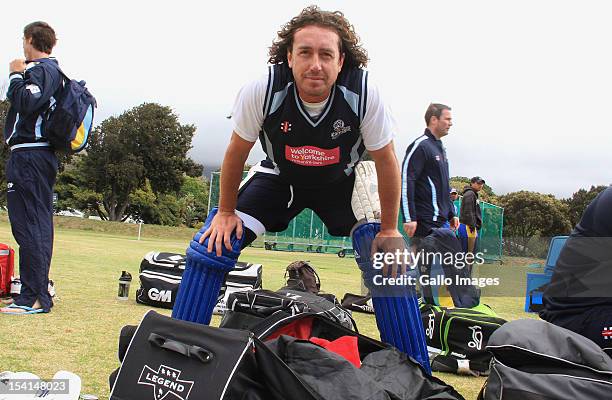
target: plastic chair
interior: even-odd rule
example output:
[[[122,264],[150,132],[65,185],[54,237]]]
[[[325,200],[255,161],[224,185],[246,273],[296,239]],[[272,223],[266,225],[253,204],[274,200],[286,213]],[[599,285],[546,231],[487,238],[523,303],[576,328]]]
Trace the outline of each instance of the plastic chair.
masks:
[[[554,236],[551,240],[543,273],[527,273],[526,287],[525,304],[524,308],[525,312],[539,312],[543,307],[543,294],[546,286],[550,281],[560,253],[568,238],[568,236]]]

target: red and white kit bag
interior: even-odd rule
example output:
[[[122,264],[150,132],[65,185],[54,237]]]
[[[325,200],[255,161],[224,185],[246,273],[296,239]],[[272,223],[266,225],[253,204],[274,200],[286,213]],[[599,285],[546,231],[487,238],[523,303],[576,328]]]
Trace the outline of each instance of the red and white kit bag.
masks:
[[[9,246],[5,244],[0,243],[0,297],[6,297],[10,296],[10,292],[11,282],[14,272],[14,250]]]

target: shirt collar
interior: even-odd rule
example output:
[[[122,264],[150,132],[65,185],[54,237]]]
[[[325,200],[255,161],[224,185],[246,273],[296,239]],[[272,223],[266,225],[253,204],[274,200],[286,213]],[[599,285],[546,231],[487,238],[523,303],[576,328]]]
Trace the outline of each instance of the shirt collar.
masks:
[[[441,142],[441,140],[437,139],[429,129],[430,128],[426,128],[424,134],[430,138],[437,141]]]

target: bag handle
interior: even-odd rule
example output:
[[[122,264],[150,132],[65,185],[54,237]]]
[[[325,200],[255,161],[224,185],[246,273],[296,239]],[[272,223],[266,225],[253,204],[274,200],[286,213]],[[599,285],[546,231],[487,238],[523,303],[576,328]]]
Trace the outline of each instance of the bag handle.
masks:
[[[233,270],[231,271],[236,271],[241,272],[246,271],[254,265],[254,264],[249,263],[245,263],[245,265],[242,265],[236,264]]]
[[[209,362],[214,358],[214,354],[210,351],[198,346],[186,344],[176,340],[165,337],[155,333],[151,333],[148,339],[149,343],[157,347],[178,353],[184,356],[198,360],[205,364]]]

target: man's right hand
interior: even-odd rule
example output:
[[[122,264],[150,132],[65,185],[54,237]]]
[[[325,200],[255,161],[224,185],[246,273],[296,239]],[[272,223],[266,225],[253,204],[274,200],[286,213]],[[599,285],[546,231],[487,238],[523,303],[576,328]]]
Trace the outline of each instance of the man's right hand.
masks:
[[[403,224],[403,228],[408,237],[411,238],[413,237],[417,228],[417,221],[412,221]]]
[[[232,211],[218,211],[218,212],[213,219],[210,226],[199,239],[199,243],[203,244],[206,238],[210,237],[208,244],[207,251],[212,252],[214,248],[217,256],[222,256],[222,245],[224,244],[227,250],[232,250],[231,241],[231,234],[235,229],[238,240],[242,238],[243,232],[242,220]]]
[[[25,69],[26,68],[26,64],[24,59],[16,59],[12,61],[11,61],[9,65],[9,73],[18,72],[22,73]]]

